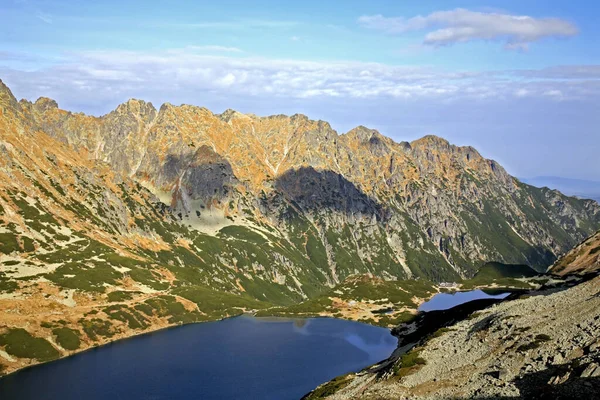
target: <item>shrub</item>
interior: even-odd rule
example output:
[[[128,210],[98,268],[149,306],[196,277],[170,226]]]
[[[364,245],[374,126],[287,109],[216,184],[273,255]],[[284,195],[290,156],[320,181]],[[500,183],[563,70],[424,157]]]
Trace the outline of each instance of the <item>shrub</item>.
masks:
[[[407,376],[417,371],[421,366],[426,364],[426,360],[420,357],[419,358],[420,350],[413,350],[406,354],[402,355],[398,363],[394,367],[394,375],[401,377]]]
[[[62,328],[57,328],[52,331],[55,336],[57,341],[59,345],[65,349],[70,350],[77,350],[80,346],[79,332],[75,330],[68,328],[64,327]]]
[[[12,328],[0,336],[0,345],[4,346],[7,353],[19,358],[26,358],[35,359],[43,362],[53,360],[59,357],[59,352],[45,339],[31,336],[27,331],[21,328]]]

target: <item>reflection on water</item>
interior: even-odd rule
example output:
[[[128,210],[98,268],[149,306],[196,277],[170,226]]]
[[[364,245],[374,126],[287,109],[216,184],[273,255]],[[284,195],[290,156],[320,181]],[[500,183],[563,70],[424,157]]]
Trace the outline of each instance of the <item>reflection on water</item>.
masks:
[[[364,352],[369,356],[369,360],[373,363],[380,361],[389,357],[391,352],[389,350],[391,345],[397,345],[397,339],[391,336],[381,336],[379,342],[367,342],[364,337],[353,333],[347,333],[344,338],[346,341],[355,347]]]
[[[368,357],[371,363],[380,361],[390,356],[390,348],[394,348],[397,344],[397,339],[387,332],[376,335],[366,335],[362,332],[363,324],[344,321],[344,325],[335,330],[329,329],[318,322],[325,319],[315,318],[317,319],[297,319],[293,320],[294,331],[299,334],[320,336],[338,339],[342,339],[346,342],[362,352]]]
[[[473,290],[471,291],[451,293],[441,293],[436,295],[419,307],[419,311],[426,311],[445,310],[470,301],[481,299],[502,299],[508,296],[511,293],[503,293],[492,295],[480,290]]]
[[[188,325],[145,335],[105,346],[62,360],[21,371],[0,380],[0,399],[59,399],[63,400],[136,399],[263,399],[272,400],[298,399],[321,383],[343,374],[360,370],[389,356],[398,343],[388,330],[359,323],[329,318],[301,319],[266,319],[244,316],[217,322]]]
[[[295,319],[294,322],[294,327],[300,328],[304,327],[307,323],[307,320],[305,319]]]

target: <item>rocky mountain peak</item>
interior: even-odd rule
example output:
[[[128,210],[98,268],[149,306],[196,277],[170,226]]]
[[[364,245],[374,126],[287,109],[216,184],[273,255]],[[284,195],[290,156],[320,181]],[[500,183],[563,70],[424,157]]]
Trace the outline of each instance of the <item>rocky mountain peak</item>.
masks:
[[[140,118],[147,123],[153,119],[156,115],[157,111],[151,102],[146,102],[142,100],[134,99],[129,99],[128,101],[119,105],[114,112],[118,115],[132,115],[136,116]]]
[[[347,137],[352,138],[361,142],[365,143],[369,141],[372,137],[377,135],[381,136],[376,130],[370,129],[364,126],[360,125],[352,129],[346,133]]]
[[[14,96],[9,88],[4,84],[2,80],[0,80],[0,106],[5,110],[8,108],[17,109],[19,108],[19,104],[17,100]]]
[[[247,119],[251,119],[252,117],[232,109],[228,109],[223,112],[223,113],[219,114],[219,118],[226,122],[229,122],[234,119],[238,118]]]
[[[58,105],[56,101],[52,99],[45,97],[39,97],[33,105],[35,111],[42,113],[46,112],[48,110],[53,109],[57,109]]]
[[[250,215],[274,226],[286,235],[312,234],[311,244],[320,242],[319,266],[335,270],[326,278],[335,280],[355,272],[355,262],[371,265],[375,259],[381,260],[379,268],[394,277],[416,275],[438,280],[469,275],[480,260],[498,260],[546,267],[560,253],[598,227],[600,207],[565,200],[562,195],[538,190],[517,182],[496,162],[482,158],[474,148],[451,145],[447,140],[431,135],[414,141],[398,143],[374,130],[361,125],[340,136],[326,121],[313,120],[302,114],[259,117],[229,109],[218,115],[198,106],[163,104],[158,113],[151,103],[133,99],[101,118],[69,113],[24,112],[24,118],[29,117],[50,136],[110,165],[115,172],[124,174],[146,185],[167,204],[183,211],[180,218],[226,213],[230,216],[240,218]],[[51,109],[55,104],[47,99],[36,102],[38,108]],[[565,232],[557,241],[551,235],[556,231]],[[377,246],[371,245],[373,235],[380,238]],[[488,223],[490,214],[499,222]]]
[[[305,122],[309,121],[309,117],[303,114],[297,113],[289,117],[292,123]],[[282,117],[288,118],[287,116],[283,116],[282,114]]]
[[[449,150],[451,146],[449,142],[445,139],[434,135],[427,135],[419,139],[415,140],[410,143],[412,148],[419,149],[417,148],[426,149]]]

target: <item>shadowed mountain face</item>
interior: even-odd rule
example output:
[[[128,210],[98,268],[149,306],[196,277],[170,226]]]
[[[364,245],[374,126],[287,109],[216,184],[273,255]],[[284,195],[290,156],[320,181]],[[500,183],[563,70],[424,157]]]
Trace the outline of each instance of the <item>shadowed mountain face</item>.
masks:
[[[473,275],[479,265],[491,261],[545,268],[557,257],[600,227],[600,206],[594,202],[567,197],[554,190],[536,188],[519,182],[494,161],[485,159],[472,147],[457,147],[433,135],[411,142],[397,143],[375,131],[361,126],[339,136],[326,122],[309,120],[304,115],[260,117],[230,111],[217,115],[202,107],[164,105],[157,111],[152,104],[132,99],[105,116],[95,117],[61,110],[53,100],[17,101],[7,87],[0,83],[0,322],[0,340],[29,340],[43,353],[15,355],[14,361],[0,357],[0,371],[9,372],[29,364],[59,357],[119,338],[175,324],[213,319],[274,305],[290,305],[315,296],[351,275],[369,273],[378,279],[391,280],[419,277],[446,282]],[[66,341],[58,347],[42,338]]]
[[[221,203],[235,184],[236,180],[229,162],[204,144],[193,153],[188,153],[179,157],[172,154],[167,155],[163,167],[155,181],[160,185],[167,187],[172,184],[173,189],[170,191],[173,195],[172,207],[181,208],[189,214],[194,206],[191,202],[198,199],[202,204]]]
[[[302,209],[311,211],[330,210],[350,216],[356,214],[372,215],[381,218],[381,207],[373,200],[340,174],[332,171],[318,171],[311,167],[300,167],[302,168],[288,170],[276,178],[274,188],[282,193],[286,200],[299,205]]]
[[[27,121],[90,159],[107,162],[116,173],[131,177],[152,191],[196,228],[202,223],[193,219],[199,214],[223,217],[222,225],[229,225],[236,216],[247,225],[272,227],[286,241],[300,235],[297,245],[309,260],[306,245],[301,243],[307,235],[316,239],[323,250],[318,267],[334,283],[351,273],[372,272],[387,278],[422,276],[437,280],[450,280],[471,275],[484,262],[524,263],[542,270],[573,245],[597,229],[600,224],[600,208],[596,203],[567,197],[556,191],[536,188],[519,182],[494,161],[485,159],[473,147],[457,147],[438,137],[428,136],[410,143],[397,143],[376,131],[360,126],[340,136],[325,122],[311,120],[302,115],[259,117],[229,110],[219,116],[201,107],[164,105],[158,111],[149,103],[133,99],[100,118],[62,111],[53,100],[40,99],[33,104],[26,101],[10,104],[21,109]],[[283,218],[293,209],[296,217]]]

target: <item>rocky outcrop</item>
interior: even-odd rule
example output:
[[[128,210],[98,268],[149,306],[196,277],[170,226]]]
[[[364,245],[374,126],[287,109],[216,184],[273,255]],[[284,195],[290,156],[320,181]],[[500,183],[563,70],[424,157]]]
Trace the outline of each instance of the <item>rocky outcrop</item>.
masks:
[[[534,399],[559,398],[596,398],[600,386],[600,276],[587,250],[597,244],[597,233],[575,248],[565,256],[550,271],[556,273],[566,271],[561,279],[546,277],[544,286],[524,294],[514,293],[504,300],[490,299],[472,301],[448,310],[421,313],[411,320],[400,324],[391,331],[399,340],[398,348],[390,358],[361,372],[334,379],[308,394],[305,398],[354,399],[429,399],[511,398]]]
[[[35,339],[46,339],[54,355],[63,356],[71,353],[56,342],[65,327],[80,339],[82,349],[173,324],[213,319],[274,305],[285,306],[314,298],[351,275],[368,274],[387,282],[416,276],[442,282],[472,275],[478,265],[493,260],[547,267],[556,256],[597,228],[600,220],[599,206],[594,202],[568,198],[557,192],[525,186],[471,148],[456,147],[437,137],[427,137],[411,143],[398,143],[362,126],[340,136],[326,122],[310,120],[304,115],[261,117],[228,111],[218,116],[199,106],[163,104],[158,111],[149,103],[132,99],[101,118],[62,110],[52,99],[18,102],[7,87],[0,83],[0,335],[21,337],[23,329]],[[0,358],[5,373],[44,360],[15,354]]]
[[[410,143],[397,143],[374,130],[361,126],[339,136],[325,121],[313,121],[303,115],[259,117],[228,110],[218,116],[204,108],[187,105],[175,106],[166,103],[158,111],[149,103],[133,99],[119,106],[116,110],[100,118],[70,113],[59,109],[47,99],[39,99],[28,116],[52,136],[86,153],[91,158],[107,162],[118,172],[132,177],[164,199],[184,217],[193,217],[208,210],[261,219],[289,239],[299,233],[298,220],[286,218],[292,210],[313,230],[327,253],[330,280],[337,283],[353,273],[370,272],[390,278],[421,276],[436,280],[451,280],[469,276],[484,262],[526,263],[540,270],[600,226],[600,208],[596,202],[568,198],[557,192],[525,185],[509,175],[496,161],[484,159],[473,147],[458,147],[439,137],[428,136]],[[389,258],[383,264],[398,265],[402,268],[367,268],[360,265],[368,265],[383,253]],[[329,249],[342,245],[350,257],[342,257]],[[368,246],[374,235],[381,246]]]
[[[600,270],[600,231],[599,231],[560,257],[547,271],[551,273],[563,276],[570,274],[586,274]]]
[[[336,379],[340,391],[325,397],[331,399],[429,399],[513,398],[534,399],[559,398],[594,398],[600,388],[600,372],[598,368],[600,357],[600,276],[565,290],[555,289],[539,291],[525,298],[503,302],[472,314],[469,318],[439,330],[427,339],[410,337],[412,331],[398,332],[401,344],[421,343],[402,357],[397,357],[393,367],[387,365],[387,373],[381,373],[381,367],[373,367],[369,370]],[[317,398],[318,389],[309,398]]]

